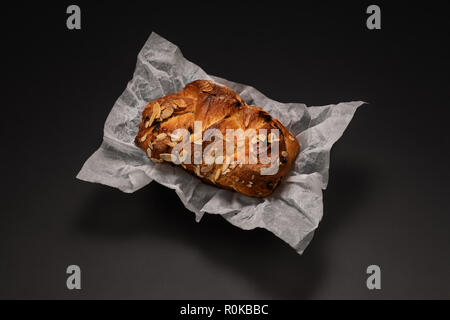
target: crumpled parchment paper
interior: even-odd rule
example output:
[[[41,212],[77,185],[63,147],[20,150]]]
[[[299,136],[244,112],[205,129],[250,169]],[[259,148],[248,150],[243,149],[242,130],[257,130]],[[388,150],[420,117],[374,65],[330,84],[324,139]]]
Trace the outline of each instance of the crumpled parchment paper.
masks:
[[[117,188],[127,193],[132,193],[154,181],[174,190],[187,209],[195,213],[198,223],[205,213],[218,214],[234,225],[245,230],[257,228],[265,228],[286,242],[301,254],[310,242],[323,214],[322,190],[327,187],[330,152],[331,147],[342,135],[357,109],[364,102],[352,102],[311,108],[299,103],[282,103],[271,100],[252,87],[235,83],[209,75],[199,67],[184,58],[179,48],[153,32],[139,54],[133,78],[115,104],[105,123],[103,144],[86,162],[76,178],[83,180],[106,185]],[[284,124],[299,139],[301,151],[291,171],[272,196],[264,199],[253,198],[205,184],[182,169],[165,164],[154,164],[142,150],[135,146],[134,141],[141,118],[141,113],[147,102],[181,90],[189,83],[197,79],[212,80],[224,84],[236,91],[249,104],[254,104],[264,109]]]

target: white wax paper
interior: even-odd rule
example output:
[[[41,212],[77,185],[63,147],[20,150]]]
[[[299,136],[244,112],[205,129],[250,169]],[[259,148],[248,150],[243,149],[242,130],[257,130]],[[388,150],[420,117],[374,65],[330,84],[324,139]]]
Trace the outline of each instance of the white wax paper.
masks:
[[[139,54],[133,78],[115,104],[105,123],[103,142],[101,146],[86,162],[77,177],[82,180],[106,185],[117,188],[127,193],[135,192],[154,181],[174,190],[187,209],[195,213],[198,222],[205,213],[219,214],[232,224],[245,230],[257,228],[265,228],[286,242],[301,254],[310,242],[323,214],[322,190],[327,187],[330,152],[331,147],[342,135],[352,118],[356,110],[364,102],[351,102],[311,108],[299,103],[282,103],[271,100],[252,87],[235,83],[209,75],[199,67],[184,58],[179,48],[153,32]],[[259,106],[281,121],[299,139],[301,151],[289,174],[272,196],[262,199],[253,198],[205,184],[179,167],[174,167],[167,164],[155,164],[134,143],[141,117],[142,110],[149,101],[180,91],[187,84],[198,79],[211,80],[226,85],[236,91],[247,103]]]

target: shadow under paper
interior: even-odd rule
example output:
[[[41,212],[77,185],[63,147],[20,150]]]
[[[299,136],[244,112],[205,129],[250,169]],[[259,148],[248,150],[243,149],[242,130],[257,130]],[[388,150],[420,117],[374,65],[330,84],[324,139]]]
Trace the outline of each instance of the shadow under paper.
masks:
[[[301,257],[291,247],[266,230],[245,231],[232,226],[219,216],[206,214],[200,224],[195,223],[194,215],[184,207],[175,192],[155,182],[134,194],[124,194],[110,188],[105,187],[95,194],[81,214],[79,227],[82,233],[99,237],[119,239],[139,235],[150,237],[152,241],[164,241],[181,242],[185,245],[196,248],[212,264],[223,273],[235,273],[256,287],[262,296],[247,295],[238,291],[234,297],[224,293],[223,299],[252,299],[256,298],[283,299],[306,299],[311,298],[327,272],[333,272],[327,260],[327,253],[330,248],[329,238],[335,228],[352,218],[356,213],[351,209],[362,200],[367,192],[367,181],[369,177],[365,170],[335,163],[330,173],[330,184],[328,190],[324,191],[324,219],[310,245]],[[221,289],[209,287],[206,292]],[[166,294],[162,299],[171,299]],[[181,298],[188,299],[193,297],[186,296]],[[147,251],[143,254],[153,254]],[[220,293],[216,295],[222,297]]]

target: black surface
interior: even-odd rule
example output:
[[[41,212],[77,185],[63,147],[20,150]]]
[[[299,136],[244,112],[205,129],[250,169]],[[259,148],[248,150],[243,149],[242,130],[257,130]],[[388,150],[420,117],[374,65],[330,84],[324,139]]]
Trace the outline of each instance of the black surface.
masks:
[[[181,8],[172,3],[166,8],[154,8],[156,2],[78,2],[82,10],[82,31],[68,31],[65,26],[67,1],[56,5],[42,2],[5,8],[2,20],[5,90],[2,95],[2,196],[0,220],[0,298],[100,298],[245,299],[450,298],[450,251],[448,98],[449,81],[448,14],[443,2],[381,4],[383,30],[369,31],[365,26],[367,2],[283,5],[279,3],[274,7],[245,8],[242,4],[222,3],[219,7],[201,1],[196,7]],[[107,187],[77,181],[75,177],[84,162],[100,145],[104,122],[112,106],[132,76],[137,54],[152,31],[177,44],[185,56],[211,74],[254,86],[273,99],[285,102],[303,102],[309,105],[320,105],[361,99],[370,103],[359,110],[343,137],[332,150],[329,188],[324,193],[324,218],[315,238],[303,257],[265,230],[242,232],[217,216],[206,216],[200,224],[195,224],[193,214],[184,208],[175,193],[155,183],[132,195],[124,194]],[[82,269],[82,292],[73,292],[66,290],[66,266],[77,263]],[[366,287],[366,267],[377,263],[382,269],[382,291],[369,291]]]

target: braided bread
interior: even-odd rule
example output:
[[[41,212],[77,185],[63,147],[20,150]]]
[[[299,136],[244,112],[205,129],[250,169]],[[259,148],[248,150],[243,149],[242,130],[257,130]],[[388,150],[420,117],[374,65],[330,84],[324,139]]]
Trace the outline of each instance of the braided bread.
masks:
[[[198,80],[187,85],[181,92],[160,98],[147,104],[143,112],[138,134],[135,140],[136,145],[143,149],[154,162],[168,162],[181,165],[185,170],[206,182],[225,189],[233,190],[251,197],[265,197],[273,193],[284,176],[288,173],[300,150],[298,141],[278,120],[273,118],[259,107],[247,105],[240,96],[228,87],[204,80]],[[235,133],[231,137],[228,133]]]

